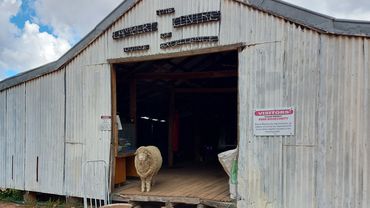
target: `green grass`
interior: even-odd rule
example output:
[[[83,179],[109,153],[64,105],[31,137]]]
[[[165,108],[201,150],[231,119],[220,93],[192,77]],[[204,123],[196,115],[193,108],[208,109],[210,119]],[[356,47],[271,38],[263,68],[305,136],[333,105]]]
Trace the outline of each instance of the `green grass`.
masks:
[[[38,202],[38,206],[45,208],[53,208],[66,207],[64,203],[65,202],[60,201],[59,199],[55,200],[49,199],[47,202],[39,203]]]
[[[65,200],[60,197],[54,196],[50,196],[43,199],[40,200],[42,201],[37,201],[37,203],[33,205],[28,205],[24,207],[46,208],[67,208],[71,207],[80,208],[84,206],[80,204],[76,204],[66,205]],[[24,206],[23,195],[24,191],[20,191],[11,189],[8,189],[4,191],[0,191],[0,201],[7,202],[8,202],[19,204],[23,204]]]
[[[0,201],[15,202],[17,202],[18,203],[23,201],[23,192],[21,191],[10,189],[8,189],[4,191],[0,191]]]

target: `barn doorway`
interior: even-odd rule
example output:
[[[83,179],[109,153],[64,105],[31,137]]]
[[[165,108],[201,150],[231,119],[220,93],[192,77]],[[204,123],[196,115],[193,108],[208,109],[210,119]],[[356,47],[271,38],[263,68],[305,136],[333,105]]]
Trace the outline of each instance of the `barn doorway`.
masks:
[[[198,190],[210,199],[222,201],[228,200],[228,178],[218,161],[217,154],[227,150],[237,148],[237,87],[238,51],[225,52],[161,60],[120,64],[115,65],[116,93],[116,107],[119,123],[117,140],[115,175],[115,185],[121,185],[120,193],[133,196],[141,195],[139,187],[135,185],[137,181],[133,160],[133,154],[137,147],[151,145],[157,146],[161,151],[163,159],[162,168],[158,176],[159,182],[148,195],[159,193],[166,196],[172,197],[193,194],[186,187],[200,186]],[[184,188],[168,187],[180,182]],[[194,193],[194,197],[198,194]]]

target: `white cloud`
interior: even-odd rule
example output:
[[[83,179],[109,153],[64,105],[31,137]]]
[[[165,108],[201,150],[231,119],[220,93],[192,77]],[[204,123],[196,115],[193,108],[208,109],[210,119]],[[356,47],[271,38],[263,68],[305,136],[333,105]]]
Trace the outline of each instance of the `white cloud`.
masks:
[[[66,0],[62,1],[58,0],[36,0],[34,6],[38,19],[42,24],[51,25],[55,34],[59,37],[66,39],[73,43],[75,43],[89,32],[105,17],[124,0]]]
[[[19,32],[16,26],[12,24],[9,23],[9,19],[11,16],[16,14],[21,4],[20,0],[0,0],[0,23],[1,27],[0,34],[0,45],[3,47],[9,46],[7,45],[11,44],[5,40],[7,40],[9,36],[14,36],[18,34]]]
[[[0,52],[0,67],[4,69],[20,69],[20,71],[31,69],[49,62],[53,61],[57,59],[70,48],[70,44],[65,39],[56,38],[52,35],[46,32],[39,32],[39,27],[37,24],[31,23],[27,21],[21,35],[17,37],[13,37],[12,45],[1,49]]]
[[[66,0],[62,1],[58,0],[35,0],[32,6],[35,11],[36,15],[32,20],[26,22],[24,28],[20,29],[10,22],[10,18],[16,15],[20,8],[21,4],[21,0],[0,0],[0,23],[1,27],[0,34],[0,80],[7,78],[6,71],[11,70],[17,70],[17,72],[22,72],[45,64],[56,60],[62,55],[74,44],[91,30],[123,0]],[[53,29],[53,35],[46,32],[40,32],[40,24],[47,25]]]
[[[24,29],[20,30],[14,24],[10,23],[10,18],[18,13],[21,4],[20,0],[0,0],[0,23],[1,27],[0,34],[0,80],[7,77],[6,72],[10,70],[16,70],[16,72],[22,72],[39,66],[55,60],[68,50],[71,47],[67,40],[61,38],[57,38],[52,35],[45,32],[39,32],[39,25],[27,21],[25,24]]]

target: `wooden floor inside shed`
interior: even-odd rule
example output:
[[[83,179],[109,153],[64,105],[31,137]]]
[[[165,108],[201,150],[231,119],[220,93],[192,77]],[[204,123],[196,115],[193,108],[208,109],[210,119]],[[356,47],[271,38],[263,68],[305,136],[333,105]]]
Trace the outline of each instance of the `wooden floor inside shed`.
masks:
[[[113,200],[132,202],[170,202],[174,203],[197,204],[215,205],[219,206],[223,204],[228,205],[231,201],[229,194],[228,175],[220,168],[216,168],[198,167],[196,168],[183,168],[165,169],[160,171],[156,178],[155,184],[150,192],[140,192],[140,180],[130,180],[123,187],[117,188],[113,194]]]

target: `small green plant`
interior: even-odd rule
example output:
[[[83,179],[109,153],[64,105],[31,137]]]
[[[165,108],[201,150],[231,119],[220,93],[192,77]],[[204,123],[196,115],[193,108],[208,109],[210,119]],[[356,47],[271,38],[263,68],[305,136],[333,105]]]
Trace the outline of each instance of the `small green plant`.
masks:
[[[15,190],[11,189],[7,189],[3,191],[0,191],[0,201],[4,201],[17,202],[23,201],[23,195],[22,191]]]
[[[42,205],[44,206],[42,207],[49,208],[64,207],[64,203],[58,199],[56,200],[50,199]]]

